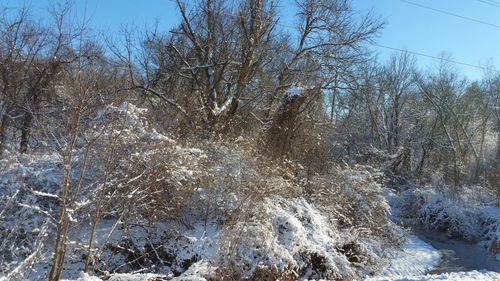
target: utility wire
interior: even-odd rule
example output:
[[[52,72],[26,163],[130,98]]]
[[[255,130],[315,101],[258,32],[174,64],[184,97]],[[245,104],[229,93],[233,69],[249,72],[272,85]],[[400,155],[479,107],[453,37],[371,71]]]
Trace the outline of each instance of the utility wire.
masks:
[[[476,0],[476,1],[486,4],[497,7],[500,7],[500,3],[496,2],[492,2],[485,0]]]
[[[484,0],[491,3],[500,5],[500,2],[493,0]]]
[[[478,69],[487,71],[491,71],[491,69],[489,68],[484,67],[472,64],[459,61],[431,55],[426,54],[410,50],[402,49],[374,43],[371,43],[371,45],[377,47],[391,50],[405,53],[404,52],[415,55],[428,58],[434,59],[451,63],[465,66],[472,67]]]
[[[464,16],[450,12],[447,11],[434,8],[410,1],[406,0],[399,0],[399,1],[412,5],[422,8],[430,10],[441,13],[459,18],[489,26],[493,27],[498,28],[500,29],[500,25],[495,24],[476,19]]]

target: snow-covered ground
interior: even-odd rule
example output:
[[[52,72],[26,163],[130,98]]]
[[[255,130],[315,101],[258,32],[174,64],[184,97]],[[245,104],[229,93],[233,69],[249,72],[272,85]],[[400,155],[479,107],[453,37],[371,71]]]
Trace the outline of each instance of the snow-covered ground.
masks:
[[[446,273],[435,275],[430,274],[426,275],[419,275],[403,277],[377,277],[364,279],[366,281],[435,281],[439,280],[458,281],[491,281],[500,280],[500,274],[492,272],[482,271],[471,271],[469,272],[462,272]],[[160,276],[152,274],[116,274],[109,278],[108,281],[149,281]],[[198,273],[194,270],[189,269],[194,273],[181,277],[172,279],[173,281],[178,280],[197,280],[201,281],[206,280],[199,273],[203,272],[204,268],[198,269]],[[68,280],[62,280],[65,281],[102,281],[102,279],[83,274],[78,279]]]
[[[500,280],[500,274],[495,272],[487,271],[470,271],[468,272],[458,272],[438,274],[432,275],[434,274],[421,275],[402,277],[384,277],[368,278],[364,281],[434,281],[438,280],[459,281],[493,281]]]
[[[500,280],[500,273],[486,269],[460,272],[450,272],[438,274],[425,274],[439,266],[442,261],[442,251],[437,250],[431,245],[425,242],[416,236],[413,235],[402,245],[401,250],[395,251],[389,255],[389,261],[387,265],[383,267],[378,276],[366,278],[365,281],[427,281],[438,280],[461,281],[490,280],[488,281]],[[483,256],[487,253],[483,251]],[[480,259],[486,257],[479,257]]]
[[[392,220],[400,224],[412,225],[412,229],[418,236],[410,236],[409,240],[402,245],[401,251],[395,253],[386,267],[382,268],[379,276],[369,278],[365,280],[385,280],[389,281],[422,280],[455,280],[459,281],[486,280],[500,280],[500,263],[495,260],[495,253],[491,253],[491,244],[499,239],[500,209],[493,207],[491,201],[485,196],[477,195],[467,191],[461,198],[451,198],[431,189],[408,188],[399,193],[388,189],[386,195],[391,206],[392,211],[390,216]],[[471,239],[468,243],[449,238]],[[479,244],[469,243],[474,240],[479,240]],[[423,226],[417,227],[417,225],[423,222]],[[436,272],[436,274],[425,274],[430,272]]]
[[[381,270],[379,274],[382,276],[395,277],[399,277],[423,274],[427,272],[436,266],[437,266],[440,260],[441,256],[438,250],[437,250],[414,235],[410,235],[405,243],[402,244],[401,249],[388,254],[388,262]]]

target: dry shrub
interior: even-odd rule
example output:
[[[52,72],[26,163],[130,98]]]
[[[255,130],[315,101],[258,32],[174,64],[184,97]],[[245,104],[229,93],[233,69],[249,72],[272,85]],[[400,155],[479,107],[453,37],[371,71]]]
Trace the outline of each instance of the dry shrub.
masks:
[[[198,190],[202,178],[206,177],[205,160],[206,156],[202,151],[194,149],[183,149],[168,142],[161,142],[149,147],[142,147],[148,150],[131,154],[128,158],[122,159],[119,167],[112,176],[113,185],[110,191],[117,197],[130,200],[126,200],[136,213],[153,221],[169,219],[183,219],[184,210],[189,206],[190,200]]]
[[[118,165],[111,168],[103,194],[112,204],[106,205],[108,213],[116,215],[125,212],[130,222],[147,219],[152,225],[166,221],[177,222],[187,226],[204,221],[219,223],[221,230],[220,247],[216,258],[213,262],[219,270],[219,275],[227,279],[260,278],[291,280],[309,272],[315,272],[317,278],[339,278],[355,276],[350,266],[363,263],[363,249],[354,239],[370,232],[384,233],[388,224],[387,215],[388,207],[373,176],[374,171],[364,167],[342,169],[338,168],[318,174],[325,165],[324,158],[313,159],[326,150],[326,146],[311,150],[314,146],[308,141],[293,147],[302,153],[299,161],[287,161],[277,158],[265,157],[252,139],[237,138],[231,140],[185,141],[182,145],[155,131],[141,116],[141,110],[128,105],[130,109],[117,118],[122,126],[116,125],[101,141],[102,146],[112,147],[112,155]],[[322,237],[327,237],[330,244],[311,251],[305,243],[300,249],[290,250],[276,233],[281,221],[299,219],[301,229],[319,228],[323,223],[311,224],[310,218],[319,215],[303,216],[288,207],[276,210],[283,212],[280,218],[268,208],[278,203],[273,201],[278,197],[309,210],[313,209],[306,200],[300,199],[306,193],[309,202],[322,210],[332,222],[332,231],[323,229]],[[357,233],[356,237],[337,243],[330,235],[338,235],[336,226]],[[323,167],[308,172],[298,163],[306,163],[308,158]],[[280,251],[275,251],[277,244]]]
[[[275,158],[285,158],[298,161],[302,163],[310,169],[316,172],[323,172],[325,168],[325,162],[330,160],[329,148],[331,144],[329,136],[333,133],[333,127],[323,110],[324,102],[323,97],[319,88],[309,88],[295,87],[290,89],[282,100],[281,104],[273,118],[270,127],[268,128],[264,137],[265,143],[266,153]]]
[[[203,144],[206,152],[210,160],[209,177],[204,180],[209,183],[206,190],[213,198],[199,198],[207,204],[211,204],[214,211],[228,210],[232,213],[237,212],[250,200],[252,202],[261,202],[265,199],[273,195],[292,196],[297,196],[301,193],[297,185],[297,180],[293,171],[293,167],[277,161],[273,161],[259,154],[257,149],[253,148],[253,146],[241,138],[232,143],[220,142],[210,142]],[[231,217],[237,217],[233,213]]]
[[[137,108],[129,104],[108,109],[103,114],[116,123],[100,141],[100,145],[104,147],[108,144],[112,144],[112,162],[117,162],[107,177],[106,197],[113,198],[113,206],[126,206],[129,216],[135,214],[151,221],[174,220],[186,223],[202,219],[223,221],[227,223],[232,220],[238,220],[247,201],[258,202],[271,195],[296,196],[300,194],[292,167],[279,162],[274,162],[261,155],[251,142],[241,138],[229,141],[184,141],[183,145],[155,131],[143,116],[145,110]],[[114,210],[118,214],[121,210]]]
[[[109,106],[99,113],[95,122],[95,128],[104,126],[104,130],[94,130],[93,134],[98,134],[98,140],[94,145],[94,151],[100,152],[95,156],[94,173],[96,177],[101,177],[101,182],[95,193],[95,199],[107,213],[116,215],[126,211],[129,216],[138,216],[153,220],[169,219],[178,218],[182,221],[181,213],[198,186],[200,180],[206,172],[206,156],[201,150],[181,147],[175,141],[164,135],[157,132],[149,123],[145,116],[147,110],[136,107],[128,103],[124,103],[117,107]]]
[[[307,184],[306,190],[310,201],[336,221],[339,227],[351,229],[356,233],[369,233],[384,236],[390,233],[390,222],[387,215],[391,209],[383,195],[382,186],[377,182],[380,175],[369,167],[363,166],[354,166],[356,167],[342,169],[339,167],[333,168],[328,174],[314,176]]]

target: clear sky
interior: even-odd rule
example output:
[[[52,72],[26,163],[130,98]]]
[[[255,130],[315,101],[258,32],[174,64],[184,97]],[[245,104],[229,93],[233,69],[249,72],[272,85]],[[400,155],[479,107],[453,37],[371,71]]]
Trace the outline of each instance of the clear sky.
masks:
[[[453,60],[476,65],[493,64],[497,70],[500,66],[500,0],[409,0],[415,3],[496,25],[495,27],[448,15],[413,5],[400,0],[353,0],[356,9],[365,10],[373,9],[375,13],[381,16],[387,23],[379,38],[378,43],[392,47],[406,49],[438,57],[443,51],[450,55]],[[462,66],[457,66],[462,73],[472,79],[477,79],[481,77],[483,70]],[[421,66],[425,68],[430,67],[436,64],[436,60],[418,57]],[[382,57],[391,51],[379,48]],[[497,5],[487,4],[495,1]]]
[[[500,70],[500,0],[353,0],[354,8],[360,11],[367,11],[371,9],[387,23],[377,40],[380,45],[401,49],[406,49],[427,55],[438,56],[445,51],[454,60],[475,65],[493,64],[496,68]],[[166,31],[178,22],[178,11],[171,0],[75,0],[79,11],[83,13],[85,6],[88,14],[92,15],[92,28],[111,34],[116,33],[124,23],[132,23],[138,26],[153,25],[157,19],[161,29]],[[58,0],[0,0],[3,5],[12,7],[26,5],[31,6],[34,14],[43,15],[48,4]],[[496,27],[448,15],[413,5],[405,1],[413,2],[425,6],[496,25]],[[465,75],[472,79],[477,79],[481,77],[483,70],[457,65],[458,69]],[[282,18],[286,21],[290,21],[289,14],[294,12],[289,7],[292,0],[280,0]],[[419,65],[423,68],[430,68],[438,64],[437,60],[422,57],[418,57]],[[393,51],[377,47],[373,48],[380,53],[380,58],[385,59]]]

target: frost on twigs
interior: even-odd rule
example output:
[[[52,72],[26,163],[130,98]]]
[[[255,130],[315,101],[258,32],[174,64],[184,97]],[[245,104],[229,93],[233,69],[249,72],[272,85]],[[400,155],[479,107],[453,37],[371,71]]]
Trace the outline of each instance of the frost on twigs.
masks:
[[[404,190],[401,194],[404,203],[402,207],[403,215],[416,217],[426,227],[433,230],[444,231],[449,237],[470,242],[477,242],[482,245],[494,255],[500,252],[499,248],[495,245],[500,245],[500,212],[498,207],[495,207],[494,197],[490,190],[478,187],[463,187],[460,196],[451,196],[444,193],[440,189],[429,186],[427,187],[417,188]]]
[[[377,255],[371,251],[373,243],[384,244],[391,236],[388,215],[389,209],[372,169],[368,167],[337,168],[306,176],[304,167],[296,161],[269,158],[243,137],[233,142],[222,140],[179,140],[158,132],[146,117],[147,111],[127,102],[117,106],[108,105],[91,120],[91,128],[83,132],[88,146],[79,146],[74,150],[75,160],[71,176],[73,187],[81,183],[78,193],[71,193],[77,199],[68,209],[72,225],[70,230],[64,277],[83,280],[95,277],[80,275],[87,262],[88,271],[103,278],[141,280],[153,274],[159,278],[186,280],[201,280],[215,277],[288,280],[305,279],[353,279],[376,269]],[[6,249],[2,254],[5,262],[1,264],[2,274],[12,271],[22,264],[19,277],[35,271],[37,278],[42,279],[46,276],[52,250],[50,238],[53,233],[56,211],[59,203],[60,159],[57,155],[12,156],[8,161],[3,161],[0,182],[3,188],[0,203],[10,211],[1,213],[1,220],[10,223],[1,229],[17,249]],[[37,248],[36,257],[29,256]],[[25,220],[17,226],[13,222]]]

